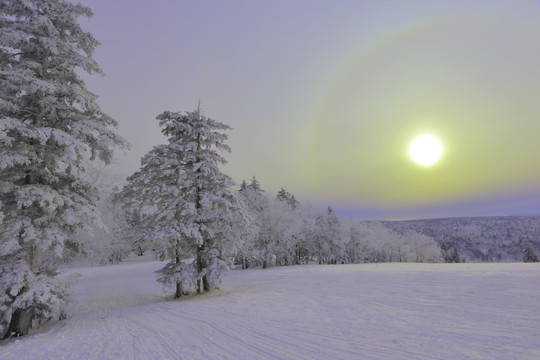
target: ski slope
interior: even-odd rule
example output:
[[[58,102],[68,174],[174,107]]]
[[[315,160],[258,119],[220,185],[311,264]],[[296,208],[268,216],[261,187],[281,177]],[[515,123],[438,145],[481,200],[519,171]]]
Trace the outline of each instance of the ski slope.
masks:
[[[117,266],[70,269],[64,275],[77,277],[72,289],[74,296],[69,318],[33,332],[27,337],[0,343],[0,359],[71,359],[360,359],[540,359],[540,264],[406,264],[316,265],[233,271],[228,273],[220,290],[204,295],[173,301],[154,280],[153,272],[164,264],[147,259],[133,258]]]

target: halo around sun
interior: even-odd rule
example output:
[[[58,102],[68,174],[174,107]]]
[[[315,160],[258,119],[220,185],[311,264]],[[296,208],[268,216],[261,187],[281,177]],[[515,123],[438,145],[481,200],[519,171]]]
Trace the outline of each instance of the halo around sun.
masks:
[[[415,138],[411,143],[409,147],[409,154],[413,161],[422,166],[431,166],[435,164],[440,158],[443,152],[442,143],[435,136],[428,134],[424,134]]]

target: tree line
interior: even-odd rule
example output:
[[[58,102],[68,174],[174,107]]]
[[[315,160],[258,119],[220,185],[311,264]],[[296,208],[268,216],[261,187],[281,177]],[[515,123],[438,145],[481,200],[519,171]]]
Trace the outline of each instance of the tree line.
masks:
[[[413,231],[394,231],[378,221],[362,221],[354,219],[340,219],[330,205],[325,211],[301,204],[296,198],[283,188],[274,195],[263,190],[258,180],[254,176],[249,183],[244,180],[236,191],[231,194],[237,209],[227,214],[228,227],[233,229],[228,246],[228,252],[221,248],[220,253],[229,254],[221,260],[239,269],[258,267],[286,266],[312,263],[325,264],[340,264],[382,262],[439,262],[445,260],[444,254],[432,238]],[[115,220],[109,220],[114,230],[99,236],[101,243],[94,249],[89,249],[87,254],[102,263],[115,263],[132,253],[142,254],[152,252],[157,259],[166,260],[171,251],[166,229],[175,226],[175,221],[185,221],[186,228],[194,224],[187,217],[180,217],[174,221],[168,216],[164,225],[156,221],[157,212],[161,216],[167,213],[163,208],[163,202],[159,199],[160,209],[150,204],[139,206],[146,201],[140,189],[136,191],[137,195],[133,196],[130,184],[110,197],[105,210]],[[169,197],[176,202],[190,202],[188,197]],[[184,263],[196,258],[195,253],[185,253]],[[187,283],[183,288],[199,292],[198,288]],[[149,200],[156,201],[156,191],[152,191]],[[140,205],[134,208],[126,205],[134,202]],[[153,168],[152,175],[159,177],[159,172]],[[454,259],[447,262],[459,262]]]

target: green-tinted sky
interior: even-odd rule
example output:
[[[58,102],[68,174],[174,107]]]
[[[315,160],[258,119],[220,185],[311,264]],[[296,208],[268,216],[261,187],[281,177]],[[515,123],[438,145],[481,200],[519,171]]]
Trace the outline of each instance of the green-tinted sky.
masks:
[[[206,115],[231,125],[229,163],[225,169],[237,182],[256,176],[267,191],[274,192],[284,187],[302,200],[316,205],[331,204],[343,214],[372,218],[400,218],[540,212],[540,2],[532,0],[447,0],[419,0],[327,1],[305,0],[241,1],[83,0],[97,14],[83,25],[102,43],[95,55],[108,76],[88,78],[88,87],[100,96],[101,107],[120,122],[120,131],[133,145],[133,150],[120,160],[116,170],[127,175],[138,169],[139,158],[153,146],[164,141],[154,117],[164,110],[193,110],[200,98]],[[444,152],[439,164],[424,169],[411,161],[406,151],[410,141],[421,133],[432,133],[443,142]]]

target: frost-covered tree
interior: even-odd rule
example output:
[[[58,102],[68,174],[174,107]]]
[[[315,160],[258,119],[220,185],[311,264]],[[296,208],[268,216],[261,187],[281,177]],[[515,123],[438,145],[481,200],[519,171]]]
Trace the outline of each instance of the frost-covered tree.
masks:
[[[92,233],[80,232],[77,237],[85,240],[81,251],[85,257],[89,259],[92,265],[96,264],[118,264],[132,252],[140,253],[136,240],[141,234],[133,220],[138,213],[127,211],[117,199],[112,194],[99,200],[96,205],[105,227],[95,229]]]
[[[92,233],[82,230],[79,231],[76,236],[82,246],[77,249],[76,257],[83,258],[89,260],[91,265],[97,264],[118,263],[125,257],[135,250],[134,241],[130,235],[140,235],[140,233],[135,233],[133,219],[137,215],[125,209],[122,203],[116,200],[115,194],[119,192],[119,184],[123,183],[125,178],[118,175],[113,175],[110,171],[110,165],[98,164],[94,161],[89,163],[86,170],[85,180],[99,191],[99,199],[96,203],[96,207],[105,226],[95,228]]]
[[[315,244],[315,253],[317,254],[320,264],[325,263],[331,263],[335,264],[339,262],[344,262],[345,258],[345,242],[347,239],[343,235],[341,222],[331,207],[329,206],[326,212],[319,214],[315,223],[315,232],[314,236]]]
[[[294,264],[308,263],[310,254],[309,251],[309,244],[314,226],[314,220],[312,217],[312,210],[307,206],[302,206],[298,203],[297,207],[292,208],[292,215],[295,219],[294,223],[295,227],[292,237],[292,244],[294,247]]]
[[[456,247],[450,248],[446,246],[447,245],[443,243],[441,246],[441,250],[444,262],[449,263],[459,263],[464,262],[460,255],[458,250]]]
[[[296,242],[300,232],[301,221],[300,212],[296,211],[288,204],[277,199],[267,199],[267,205],[259,215],[258,219],[259,225],[259,232],[256,239],[256,247],[260,250],[263,268],[267,268],[274,262],[278,265],[291,265],[294,263]]]
[[[403,234],[404,240],[411,252],[408,256],[416,262],[438,262],[442,260],[442,254],[441,249],[436,243],[434,239],[423,234],[418,233],[414,231],[408,231]]]
[[[287,192],[284,188],[280,188],[282,189],[277,193],[276,198],[279,200],[286,202],[290,199],[291,195],[289,192]]]
[[[279,200],[284,202],[288,204],[291,208],[296,209],[301,204],[295,199],[294,195],[291,194],[282,188],[281,189],[277,194],[276,197]]]
[[[538,257],[534,251],[530,246],[527,246],[524,251],[523,263],[524,262],[539,262],[539,258]]]
[[[250,184],[246,185],[245,179],[242,183],[239,190],[239,198],[241,199],[242,203],[246,210],[254,215],[253,219],[267,207],[270,200],[266,195],[264,190],[261,187],[258,181],[255,177],[253,177]],[[252,226],[256,227],[258,223],[255,221]]]
[[[243,180],[240,186],[239,192],[241,193],[247,190],[247,184],[245,180]]]
[[[366,222],[358,222],[355,226],[355,236],[360,236],[356,241],[358,245],[358,259],[362,262],[383,262],[408,261],[410,248],[406,243],[402,235],[388,228],[378,221],[370,221]]]
[[[229,188],[234,184],[231,178],[221,172],[219,166],[227,162],[219,153],[231,150],[225,143],[227,136],[224,132],[231,127],[201,115],[200,110],[184,113],[166,111],[157,117],[163,133],[168,139],[168,143],[156,146],[142,158],[140,170],[127,179],[128,183],[123,190],[123,197],[142,213],[142,222],[148,229],[147,234],[157,247],[168,254],[170,261],[159,273],[158,281],[176,287],[175,297],[179,297],[189,291],[204,292],[216,287],[233,256],[234,246],[244,221],[243,214],[237,201]]]
[[[239,197],[250,219],[249,225],[250,231],[243,237],[242,246],[239,250],[237,259],[245,268],[247,264],[259,264],[265,269],[273,264],[280,265],[290,265],[299,262],[300,252],[298,246],[303,239],[301,228],[305,215],[299,207],[299,203],[289,193],[282,190],[276,198],[270,198],[263,190],[254,176],[250,184],[239,188]]]
[[[454,247],[457,249],[462,260],[468,259],[472,261],[493,262],[503,261],[508,262],[522,261],[524,247],[529,245],[534,249],[540,249],[540,240],[538,236],[540,232],[540,216],[523,216],[505,216],[471,217],[415,220],[385,222],[385,225],[396,230],[412,230],[433,238],[443,250],[445,259],[451,257]]]
[[[63,305],[66,298],[66,289],[55,278],[58,261],[64,257],[67,243],[77,246],[73,234],[80,228],[90,231],[91,225],[101,222],[94,204],[95,191],[84,179],[86,159],[110,162],[113,146],[126,143],[110,128],[116,126],[116,122],[102,112],[96,102],[96,96],[89,91],[76,71],[79,69],[88,73],[102,73],[92,54],[98,42],[78,25],[78,17],[93,15],[89,8],[63,0],[0,0],[0,217],[1,221],[0,242],[0,338],[25,334],[33,322],[40,322],[63,316]]]
[[[352,263],[359,263],[361,259],[360,258],[360,232],[356,225],[356,221],[347,221],[343,223],[344,228],[343,230],[344,236],[348,236],[348,239],[345,250],[346,254],[347,262]]]
[[[255,176],[253,176],[251,181],[249,185],[246,187],[256,193],[262,193],[263,191],[258,180],[257,180]]]
[[[261,256],[260,252],[256,245],[256,239],[260,230],[260,221],[259,221],[261,213],[267,206],[268,200],[261,189],[255,190],[248,187],[246,182],[244,179],[238,191],[237,197],[246,215],[247,223],[245,231],[237,245],[235,257],[235,262],[242,265],[243,270],[259,263]]]
[[[258,265],[262,263],[263,254],[260,248],[258,240],[261,229],[261,219],[263,211],[268,207],[269,200],[254,175],[249,186],[244,179],[238,192],[238,198],[248,218],[247,232],[243,235],[236,252],[236,260],[242,264],[242,268],[247,268]]]

